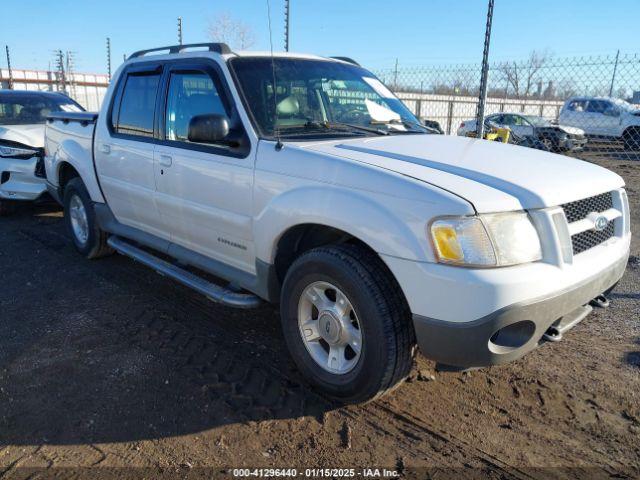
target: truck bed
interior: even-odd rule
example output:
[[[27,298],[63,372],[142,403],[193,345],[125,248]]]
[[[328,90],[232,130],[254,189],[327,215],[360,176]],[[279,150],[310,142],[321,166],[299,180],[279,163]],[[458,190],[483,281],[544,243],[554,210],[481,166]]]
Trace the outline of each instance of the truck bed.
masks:
[[[58,187],[60,170],[63,165],[68,164],[81,175],[91,196],[94,201],[104,201],[98,186],[93,165],[93,136],[98,113],[92,112],[58,112],[48,115],[45,131],[45,166],[49,183],[54,187]],[[63,195],[60,190],[59,195]]]

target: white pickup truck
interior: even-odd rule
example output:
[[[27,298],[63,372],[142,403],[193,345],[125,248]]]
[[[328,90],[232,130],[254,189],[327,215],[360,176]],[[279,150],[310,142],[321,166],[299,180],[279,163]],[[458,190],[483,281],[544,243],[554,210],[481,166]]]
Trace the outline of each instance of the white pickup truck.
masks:
[[[603,139],[612,139],[622,140],[625,149],[632,151],[640,151],[640,108],[620,99],[604,97],[572,97],[566,101],[561,110],[558,119],[561,124],[582,129],[588,136]]]
[[[429,134],[412,114],[375,76],[351,60],[306,55],[233,52],[222,43],[138,51],[120,68],[110,86],[100,114],[52,114],[46,128],[45,163],[50,192],[64,204],[66,221],[76,249],[88,259],[118,251],[224,304],[248,309],[264,301],[279,304],[283,331],[293,359],[309,380],[325,394],[347,401],[366,401],[394,388],[410,371],[416,344],[426,357],[460,369],[505,363],[518,358],[544,342],[557,340],[591,311],[590,301],[613,288],[625,271],[630,245],[629,207],[622,177],[592,164],[541,151],[475,139]]]

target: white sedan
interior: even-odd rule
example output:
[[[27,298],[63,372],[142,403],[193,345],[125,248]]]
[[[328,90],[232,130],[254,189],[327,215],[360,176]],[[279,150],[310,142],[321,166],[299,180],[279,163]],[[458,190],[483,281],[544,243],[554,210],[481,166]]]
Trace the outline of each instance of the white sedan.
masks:
[[[559,152],[578,149],[586,146],[587,140],[584,131],[579,128],[554,124],[539,116],[527,115],[519,113],[496,113],[486,117],[486,121],[490,122],[503,127],[507,127],[517,136],[523,138],[529,137],[543,144],[548,151]],[[457,136],[467,136],[476,130],[476,119],[462,121],[457,132]]]
[[[44,131],[47,114],[54,112],[76,112],[83,111],[82,107],[73,100],[61,93],[13,90],[0,90],[0,215],[10,213],[15,201],[30,201],[38,199],[46,190],[46,181],[43,161]]]

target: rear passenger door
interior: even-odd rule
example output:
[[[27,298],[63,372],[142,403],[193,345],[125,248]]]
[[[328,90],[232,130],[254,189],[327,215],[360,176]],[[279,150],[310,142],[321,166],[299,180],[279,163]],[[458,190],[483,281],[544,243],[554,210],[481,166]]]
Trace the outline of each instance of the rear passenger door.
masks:
[[[110,111],[110,119],[108,120],[109,136],[100,138],[96,143],[95,158],[102,188],[114,215],[119,222],[169,240],[169,235],[159,213],[155,200],[156,185],[155,180],[154,161],[155,141],[154,134],[157,97],[162,77],[162,67],[158,64],[145,64],[144,66],[132,67],[124,73],[119,82]]]
[[[165,100],[158,120],[159,136],[156,158],[157,203],[161,214],[171,231],[173,242],[194,251],[251,273],[255,272],[255,262],[252,234],[253,157],[248,137],[244,148],[235,148],[222,144],[203,144],[188,141],[188,123],[195,115],[216,114],[228,117],[231,131],[240,138],[245,131],[220,67],[215,62],[203,60],[198,64],[192,61],[178,62],[168,68],[164,77],[162,98]]]

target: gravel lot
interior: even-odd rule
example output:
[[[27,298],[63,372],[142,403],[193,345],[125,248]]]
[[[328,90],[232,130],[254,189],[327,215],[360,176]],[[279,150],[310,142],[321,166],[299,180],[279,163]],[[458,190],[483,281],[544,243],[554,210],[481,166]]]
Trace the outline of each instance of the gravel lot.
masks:
[[[420,357],[410,380],[385,399],[369,405],[340,407],[310,392],[293,367],[280,332],[277,311],[271,306],[248,312],[221,307],[120,255],[90,262],[76,255],[65,234],[61,212],[53,204],[22,207],[16,215],[0,221],[0,478],[195,478],[230,477],[235,467],[322,468],[389,468],[409,477],[541,478],[640,477],[640,244],[636,235],[628,268],[609,309],[598,309],[557,344],[547,344],[513,364],[465,373],[436,372],[432,363]],[[625,177],[632,204],[634,233],[640,223],[640,162],[596,160]]]

